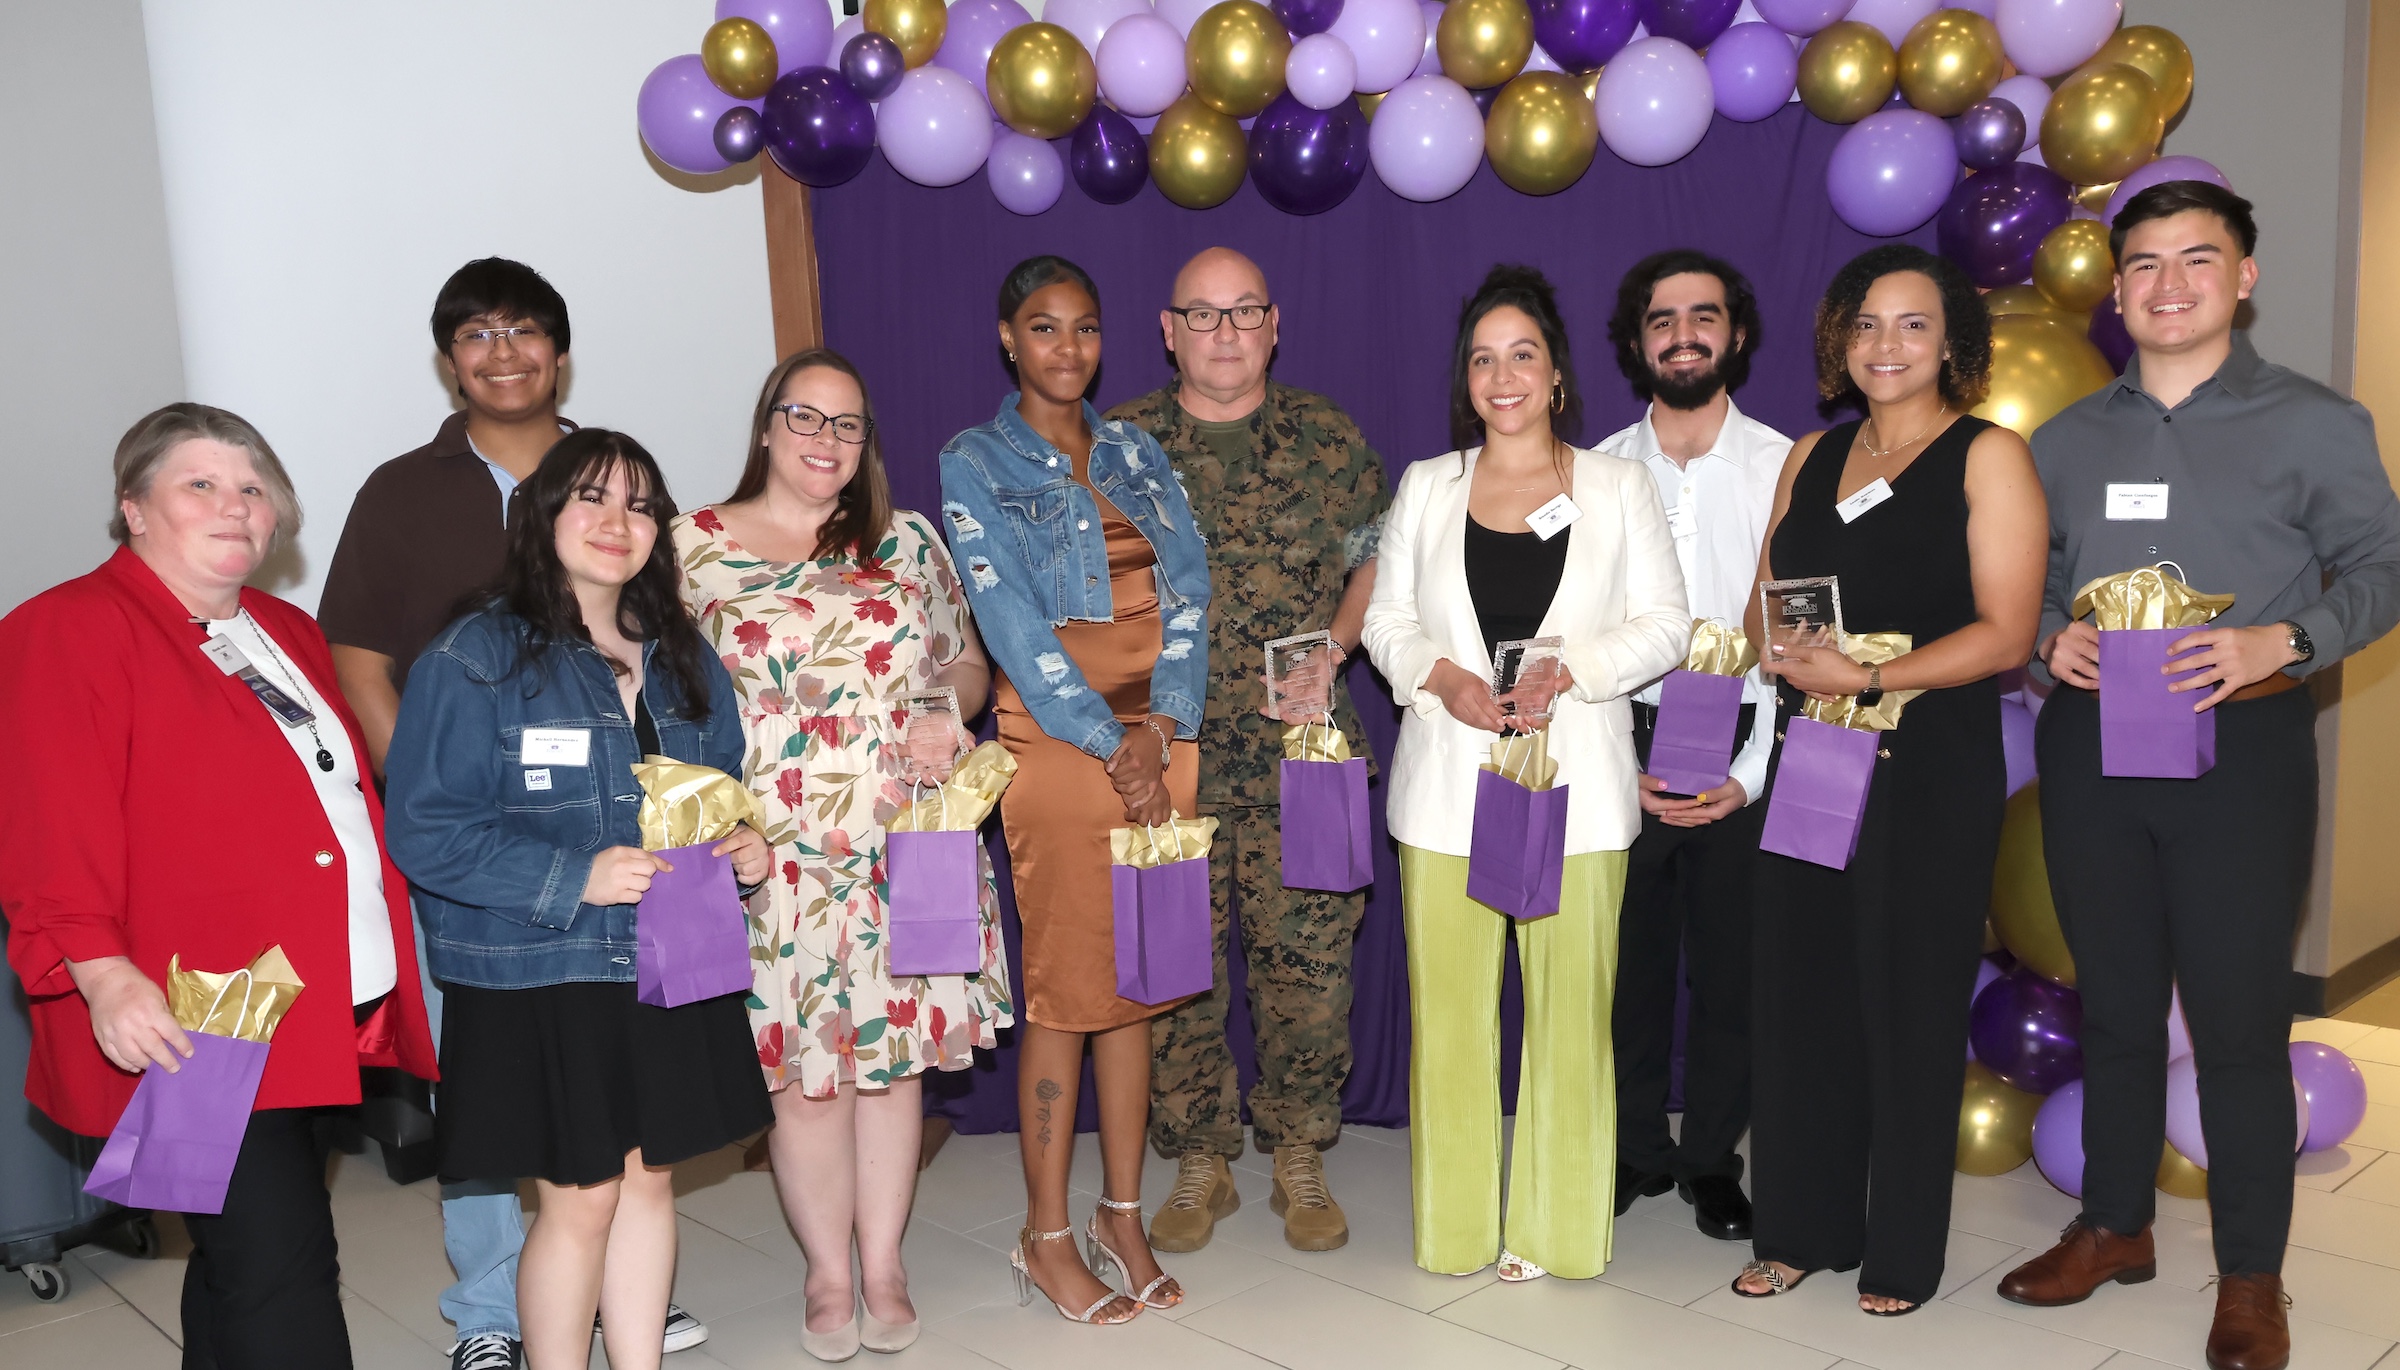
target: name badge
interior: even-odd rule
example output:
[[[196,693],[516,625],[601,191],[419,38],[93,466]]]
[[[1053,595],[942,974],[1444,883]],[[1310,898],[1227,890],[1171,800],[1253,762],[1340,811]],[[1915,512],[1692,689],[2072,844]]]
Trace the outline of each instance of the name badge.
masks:
[[[1845,524],[1852,522],[1873,508],[1892,497],[1893,493],[1886,479],[1879,477],[1846,499],[1839,501],[1834,508]]]
[[[1580,510],[1563,492],[1528,515],[1526,520],[1530,529],[1542,540],[1546,541],[1580,517]]]
[[[252,665],[239,647],[227,638],[212,635],[202,642],[201,650],[224,675],[238,675]]]
[[[2138,520],[2163,521],[2168,517],[2170,487],[2166,484],[2109,483],[2106,487],[2105,518],[2112,521]]]
[[[552,781],[550,772],[547,768],[523,770],[523,780],[525,789],[529,791],[546,791],[552,789]]]
[[[1671,536],[1679,539],[1696,535],[1696,515],[1689,504],[1680,504],[1665,511]]]
[[[310,708],[261,675],[237,645],[223,637],[211,635],[200,645],[204,653],[224,674],[237,678],[288,727],[298,727],[312,722],[315,716]]]
[[[569,767],[584,767],[589,765],[590,733],[588,729],[532,728],[524,731],[522,738],[522,761]]]

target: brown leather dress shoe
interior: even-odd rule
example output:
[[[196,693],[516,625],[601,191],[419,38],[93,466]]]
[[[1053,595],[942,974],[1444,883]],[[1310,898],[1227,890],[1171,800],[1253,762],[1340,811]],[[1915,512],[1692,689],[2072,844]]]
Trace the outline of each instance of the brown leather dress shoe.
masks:
[[[2206,1362],[2211,1370],[2284,1370],[2290,1364],[2290,1342],[2286,1312],[2290,1301],[2277,1274],[2222,1275],[2218,1280],[2216,1310],[2206,1348]]]
[[[2112,1280],[2126,1285],[2148,1281],[2156,1276],[2155,1246],[2150,1228],[2135,1235],[2121,1235],[2086,1224],[2079,1218],[2062,1231],[2060,1241],[2050,1250],[2010,1272],[1998,1285],[1999,1296],[2022,1305],[2046,1307],[2080,1303],[2101,1285]]]

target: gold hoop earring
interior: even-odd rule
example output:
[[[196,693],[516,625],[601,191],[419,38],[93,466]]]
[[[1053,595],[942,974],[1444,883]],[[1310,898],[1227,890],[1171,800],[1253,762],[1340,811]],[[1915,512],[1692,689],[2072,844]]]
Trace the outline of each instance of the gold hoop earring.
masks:
[[[1551,409],[1553,413],[1563,412],[1564,399],[1563,394],[1563,384],[1554,386],[1554,394]]]

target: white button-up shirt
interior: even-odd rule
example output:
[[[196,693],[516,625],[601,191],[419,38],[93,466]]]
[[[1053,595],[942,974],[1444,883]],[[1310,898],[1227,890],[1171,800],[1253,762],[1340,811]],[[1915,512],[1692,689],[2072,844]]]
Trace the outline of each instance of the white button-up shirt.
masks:
[[[1792,440],[1745,415],[1729,399],[1727,418],[1709,451],[1680,466],[1663,452],[1649,416],[1600,443],[1602,452],[1643,464],[1652,476],[1667,515],[1692,614],[1739,628],[1747,609],[1782,467]],[[1754,669],[1745,680],[1744,701],[1756,705],[1753,730],[1733,758],[1729,773],[1753,803],[1762,795],[1773,738],[1775,690],[1764,674]],[[1635,695],[1638,701],[1655,706],[1661,693],[1655,680]]]

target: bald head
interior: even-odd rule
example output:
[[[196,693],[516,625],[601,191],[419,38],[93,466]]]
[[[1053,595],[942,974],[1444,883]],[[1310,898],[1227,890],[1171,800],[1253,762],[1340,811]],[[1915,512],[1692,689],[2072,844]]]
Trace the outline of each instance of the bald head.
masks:
[[[1171,308],[1160,313],[1165,344],[1177,359],[1179,399],[1188,411],[1205,421],[1230,421],[1247,416],[1264,399],[1267,370],[1277,342],[1279,320],[1262,271],[1249,257],[1229,247],[1210,247],[1188,260],[1172,285]],[[1230,311],[1244,307],[1266,309],[1256,327],[1239,327]],[[1209,329],[1192,327],[1193,310],[1215,311]],[[1245,322],[1257,318],[1245,310]]]
[[[1264,273],[1251,259],[1233,248],[1220,246],[1208,248],[1191,258],[1179,271],[1170,292],[1174,304],[1185,307],[1211,303],[1223,306],[1241,302],[1267,303],[1270,299]]]

